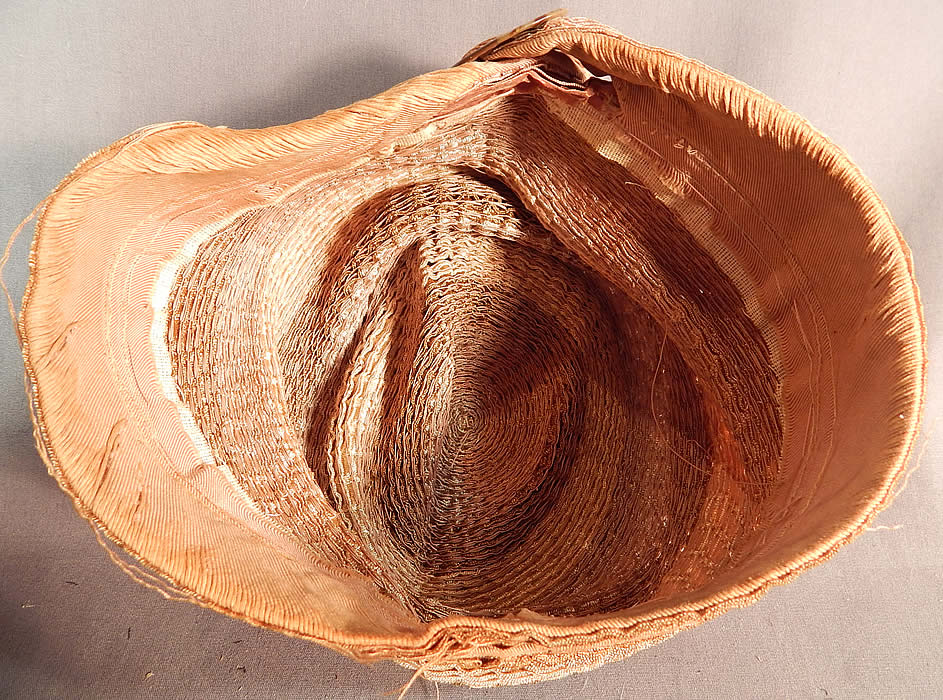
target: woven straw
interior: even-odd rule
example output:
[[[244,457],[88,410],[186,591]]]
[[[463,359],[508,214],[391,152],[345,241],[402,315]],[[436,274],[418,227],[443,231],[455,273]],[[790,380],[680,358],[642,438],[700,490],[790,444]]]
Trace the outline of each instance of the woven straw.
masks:
[[[834,553],[888,503],[917,431],[925,380],[924,328],[908,250],[875,192],[842,151],[798,117],[759,93],[696,62],[630,40],[599,24],[554,13],[476,48],[457,66],[414,78],[374,98],[294,124],[252,131],[173,122],[140,130],[88,158],[44,201],[30,258],[31,273],[19,323],[39,445],[50,470],[130,574],[162,590],[262,626],[317,641],[360,660],[394,659],[433,679],[486,687],[554,678],[618,659],[756,598]]]

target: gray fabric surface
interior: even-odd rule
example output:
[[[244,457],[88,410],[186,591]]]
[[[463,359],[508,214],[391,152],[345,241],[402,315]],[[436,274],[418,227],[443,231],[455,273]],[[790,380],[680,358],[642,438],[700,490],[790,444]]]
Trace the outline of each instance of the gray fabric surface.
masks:
[[[904,492],[877,523],[891,528],[868,533],[828,562],[745,610],[736,611],[626,660],[591,673],[540,685],[479,691],[440,685],[441,698],[669,697],[943,697],[943,476],[938,466],[943,448],[939,365],[943,316],[943,248],[936,245],[943,222],[943,51],[943,3],[779,2],[612,1],[571,3],[571,13],[597,18],[640,40],[673,49],[726,71],[796,110],[844,147],[871,178],[913,249],[929,327],[931,374],[924,428],[917,445],[921,463]],[[89,2],[2,0],[0,15],[0,231],[9,231],[82,157],[143,125],[182,118],[235,127],[258,127],[298,120],[373,94],[419,72],[450,65],[470,46],[549,9],[545,2],[396,2],[290,0],[271,2],[97,0]],[[17,349],[9,322],[0,328],[0,587],[0,697],[377,697],[404,684],[410,672],[388,663],[365,667],[310,643],[258,629],[192,605],[172,602],[130,580],[113,564],[45,470],[32,444]],[[30,229],[15,246],[7,278],[17,298],[23,290]],[[412,698],[439,698],[435,685],[420,680],[409,693]]]

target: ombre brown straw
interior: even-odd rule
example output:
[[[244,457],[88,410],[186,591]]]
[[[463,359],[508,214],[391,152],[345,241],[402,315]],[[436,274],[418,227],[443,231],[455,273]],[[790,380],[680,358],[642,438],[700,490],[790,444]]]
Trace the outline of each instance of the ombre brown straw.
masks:
[[[151,586],[258,625],[313,640],[363,661],[393,658],[431,679],[484,687],[551,679],[619,659],[759,596],[835,553],[887,505],[911,450],[923,401],[926,357],[923,322],[908,249],[873,188],[842,151],[800,118],[761,94],[697,62],[635,42],[598,23],[554,13],[475,48],[455,67],[419,76],[370,99],[292,125],[242,131],[181,122],[145,127],[84,160],[41,205],[19,325],[40,449],[52,474],[108,542],[116,562]]]

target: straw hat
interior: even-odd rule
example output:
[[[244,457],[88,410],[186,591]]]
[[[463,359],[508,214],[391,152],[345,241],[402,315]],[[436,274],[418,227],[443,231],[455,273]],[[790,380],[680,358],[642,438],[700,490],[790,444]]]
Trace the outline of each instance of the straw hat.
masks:
[[[111,545],[115,560],[144,583],[255,624],[313,640],[361,660],[394,659],[430,678],[472,685],[514,684],[562,676],[620,658],[760,596],[769,588],[828,558],[887,505],[911,449],[923,401],[926,353],[921,313],[908,250],[876,192],[843,152],[800,118],[758,92],[693,60],[636,43],[595,22],[553,14],[478,46],[455,67],[414,78],[372,99],[286,126],[241,131],[181,122],[143,128],[84,160],[43,203],[19,326],[33,403],[37,439],[50,471]]]

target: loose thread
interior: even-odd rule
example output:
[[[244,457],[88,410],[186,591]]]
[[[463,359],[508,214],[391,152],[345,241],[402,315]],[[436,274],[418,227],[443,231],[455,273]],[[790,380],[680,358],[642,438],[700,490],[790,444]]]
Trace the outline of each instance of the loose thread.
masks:
[[[910,477],[921,465],[926,452],[939,417],[935,417],[931,424],[924,430],[924,441],[915,459],[913,464],[904,474],[900,480],[901,484],[900,488],[893,494],[890,500],[895,501],[905,490],[909,482]],[[892,526],[884,525],[869,526],[864,529],[867,531],[898,530],[903,528],[903,524],[897,524]]]
[[[406,684],[401,688],[397,700],[403,700],[408,692],[415,682],[427,668],[433,664],[438,662],[447,655],[449,649],[447,646],[442,648],[436,656],[423,662],[418,666],[413,674]],[[438,698],[438,683],[436,683],[437,696]]]
[[[936,416],[930,425],[924,432],[924,441],[922,446],[912,467],[907,470],[902,480],[900,488],[894,494],[892,498],[895,500],[904,492],[909,482],[910,477],[920,466],[929,445],[931,436],[935,429],[940,416]]]
[[[100,529],[93,525],[93,530],[100,544],[112,560],[116,564],[130,577],[136,582],[148,588],[155,590],[168,600],[185,602],[193,599],[188,596],[179,594],[172,590],[168,590],[168,585],[159,578],[149,573],[144,570],[125,561],[115,553],[102,534]]]
[[[656,435],[663,440],[668,450],[684,463],[693,469],[708,476],[713,476],[714,472],[698,466],[686,458],[673,447],[666,436],[662,433],[655,409],[655,387],[663,359],[663,355],[667,342],[668,336],[668,332],[666,328],[655,369],[650,391],[650,402],[651,412],[655,428]],[[730,481],[735,484],[756,486],[755,482],[738,480],[731,478]],[[704,448],[693,439],[689,439],[688,442],[694,442],[695,446],[702,452],[707,452]]]
[[[17,341],[22,351],[23,343],[14,302],[7,285],[3,277],[3,272],[9,260],[13,245],[26,225],[35,218],[39,211],[44,208],[49,198],[47,196],[37,204],[26,218],[23,219],[13,232],[7,243],[3,254],[0,258],[0,285],[6,298],[9,313],[12,320]]]
[[[429,664],[428,660],[419,666],[406,684],[402,688],[397,700],[403,700],[409,690],[425,669]]]

